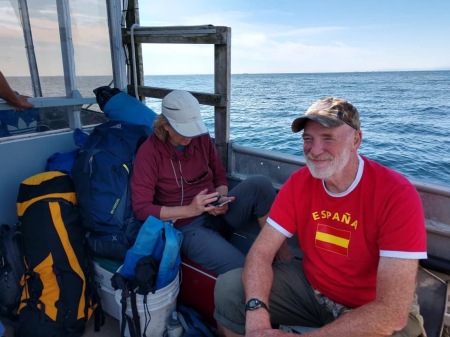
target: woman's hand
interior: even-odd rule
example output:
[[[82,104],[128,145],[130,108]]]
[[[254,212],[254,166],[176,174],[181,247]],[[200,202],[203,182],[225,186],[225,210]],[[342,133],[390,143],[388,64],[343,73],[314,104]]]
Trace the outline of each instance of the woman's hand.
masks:
[[[189,206],[191,210],[192,214],[192,216],[197,216],[205,212],[209,212],[215,208],[215,207],[210,204],[214,203],[217,199],[218,195],[218,192],[215,192],[207,194],[207,189],[205,189],[200,192],[200,193],[196,195]]]
[[[208,213],[215,216],[224,214],[227,212],[228,208],[228,203],[234,201],[235,199],[235,197],[224,196],[222,195],[218,200],[216,196],[216,202],[215,200],[214,204],[218,204],[220,205],[213,206],[215,207],[208,212]]]

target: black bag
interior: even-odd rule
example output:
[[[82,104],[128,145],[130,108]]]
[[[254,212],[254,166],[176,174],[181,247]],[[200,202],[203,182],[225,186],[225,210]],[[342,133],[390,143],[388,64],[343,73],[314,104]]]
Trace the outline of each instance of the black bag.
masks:
[[[132,246],[142,224],[134,216],[131,205],[130,182],[134,157],[139,146],[152,131],[146,126],[114,121],[109,121],[95,127],[84,147],[80,150],[76,159],[73,171],[73,178],[81,212],[82,222],[88,232],[88,244],[94,254],[106,258],[123,261],[128,248]]]
[[[20,280],[25,271],[25,267],[23,261],[21,234],[17,224],[11,226],[7,224],[2,224],[0,228],[0,311],[0,315],[13,320],[17,318],[17,312],[20,301],[22,291],[22,287],[20,284]]]
[[[72,181],[68,175],[58,171],[51,171],[35,175],[25,180],[20,184],[17,202],[17,209],[22,231],[25,264],[27,268],[23,278],[24,287],[19,308],[19,323],[14,334],[18,337],[49,337],[73,337],[82,336],[87,322],[93,313],[95,317],[95,329],[99,330],[104,318],[94,280],[93,266],[84,239],[84,229],[81,223],[76,196]]]
[[[145,256],[139,259],[135,267],[135,278],[130,280],[122,276],[120,272],[115,273],[111,280],[112,287],[116,290],[121,290],[121,314],[122,318],[121,325],[121,337],[125,337],[125,330],[128,325],[129,337],[135,337],[146,336],[146,332],[147,328],[142,332],[141,331],[140,317],[137,309],[136,294],[144,295],[144,310],[149,311],[146,307],[147,303],[146,297],[150,292],[154,294],[156,291],[156,283],[159,265],[157,261],[152,256]],[[130,299],[132,317],[126,314],[128,298]],[[148,327],[147,315],[144,326]]]

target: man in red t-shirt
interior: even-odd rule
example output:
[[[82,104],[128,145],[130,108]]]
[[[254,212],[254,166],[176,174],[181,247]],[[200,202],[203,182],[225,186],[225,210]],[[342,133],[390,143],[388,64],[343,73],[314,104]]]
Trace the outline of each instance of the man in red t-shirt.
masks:
[[[420,198],[414,186],[400,174],[358,154],[362,138],[358,111],[351,103],[339,98],[327,97],[317,101],[307,110],[305,115],[294,120],[291,127],[294,132],[303,131],[303,147],[307,166],[293,173],[280,190],[273,204],[266,224],[248,254],[244,268],[228,272],[218,279],[215,291],[215,317],[224,336],[282,336],[287,332],[271,329],[272,324],[299,325],[319,328],[307,334],[313,336],[339,337],[364,336],[420,336],[425,334],[415,295],[418,260],[426,258],[426,235],[423,209]],[[300,247],[304,255],[302,260],[280,261],[273,263],[275,254],[285,239],[297,234]]]

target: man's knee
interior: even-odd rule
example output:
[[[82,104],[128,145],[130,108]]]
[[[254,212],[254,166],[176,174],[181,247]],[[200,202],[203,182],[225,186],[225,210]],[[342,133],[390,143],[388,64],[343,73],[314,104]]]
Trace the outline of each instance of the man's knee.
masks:
[[[418,312],[416,313],[410,313],[408,319],[407,324],[402,330],[398,332],[393,334],[392,337],[416,337],[425,336],[425,332],[423,326],[423,318]]]
[[[238,306],[241,304],[243,293],[242,279],[241,278],[242,272],[242,268],[237,268],[239,269],[234,269],[219,276],[217,279],[214,291],[214,298],[216,309],[227,308],[231,306]]]
[[[244,334],[245,328],[245,315],[244,306],[245,296],[242,284],[241,273],[242,275],[242,268],[235,269],[219,276],[216,282],[214,293],[215,308],[214,317],[222,326],[238,334]]]

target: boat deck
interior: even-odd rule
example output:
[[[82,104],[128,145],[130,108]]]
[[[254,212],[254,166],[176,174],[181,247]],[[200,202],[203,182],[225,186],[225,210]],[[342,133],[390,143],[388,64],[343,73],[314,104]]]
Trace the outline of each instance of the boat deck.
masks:
[[[85,330],[84,337],[120,337],[120,328],[119,321],[105,313],[105,324],[101,328],[99,332],[94,332],[94,321],[92,318],[88,323]],[[14,332],[13,325],[10,321],[1,319],[5,326],[5,333],[4,337],[14,337]]]

